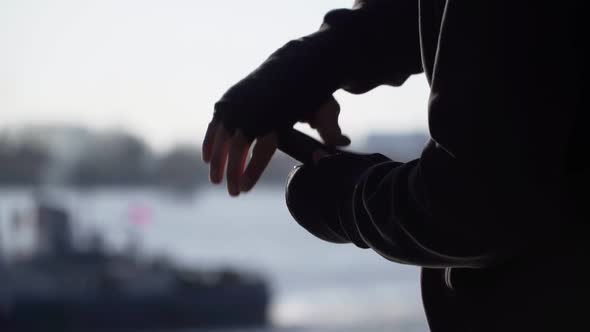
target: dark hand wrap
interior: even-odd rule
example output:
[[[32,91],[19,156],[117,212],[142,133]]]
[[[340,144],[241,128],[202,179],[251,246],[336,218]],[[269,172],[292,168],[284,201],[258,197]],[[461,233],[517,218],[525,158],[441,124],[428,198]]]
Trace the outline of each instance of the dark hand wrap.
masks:
[[[324,19],[324,23],[318,32],[288,43],[274,53],[257,69],[226,92],[215,106],[214,118],[222,123],[232,135],[238,128],[250,140],[275,131],[280,131],[292,127],[297,121],[310,122],[316,112],[331,96],[335,91],[341,88],[353,93],[362,93],[382,84],[399,86],[412,74],[421,72],[418,24],[418,4],[413,0],[370,1],[358,9],[340,9],[329,12]]]
[[[353,197],[357,184],[364,172],[372,166],[385,162],[389,163],[390,159],[380,154],[356,154],[345,152],[341,152],[321,159],[315,164],[307,164],[299,166],[292,171],[288,179],[286,191],[286,199],[289,210],[296,221],[303,227],[317,237],[330,242],[343,243],[353,242],[357,246],[364,248],[369,248],[360,237],[357,228],[353,209],[355,203]]]

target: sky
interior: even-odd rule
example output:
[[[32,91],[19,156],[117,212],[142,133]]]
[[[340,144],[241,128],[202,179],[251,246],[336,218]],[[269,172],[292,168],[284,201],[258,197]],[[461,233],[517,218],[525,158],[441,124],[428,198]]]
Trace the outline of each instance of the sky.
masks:
[[[352,0],[325,0],[317,1],[283,0],[0,0],[0,128],[28,125],[78,125],[98,129],[123,129],[141,135],[155,148],[166,148],[178,142],[200,144],[216,100],[232,85],[262,63],[268,55],[288,41],[313,32],[321,25],[323,15],[331,9],[350,7]],[[360,97],[337,91],[336,96],[342,107],[341,127],[354,141],[362,140],[369,133],[427,131],[427,111],[428,87],[423,74],[410,78],[401,88],[381,87]]]

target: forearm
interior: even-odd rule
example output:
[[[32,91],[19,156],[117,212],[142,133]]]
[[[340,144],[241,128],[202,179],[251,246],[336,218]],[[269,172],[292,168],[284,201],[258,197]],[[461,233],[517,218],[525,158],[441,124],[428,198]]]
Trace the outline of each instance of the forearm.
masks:
[[[401,165],[393,163],[377,165],[367,170],[361,177],[353,193],[354,207],[353,213],[356,230],[366,245],[388,259],[396,262],[427,267],[479,267],[491,264],[501,255],[498,244],[501,228],[495,228],[493,213],[490,213],[488,196],[480,194],[482,188],[477,188],[474,179],[465,174],[456,175],[461,168],[453,164],[454,170],[443,166],[441,160],[437,160],[437,174],[430,174],[428,169],[431,165],[424,165],[425,160],[419,159]],[[426,149],[436,149],[432,146]],[[444,192],[438,190],[444,187]]]
[[[400,86],[410,75],[422,72],[419,39],[418,4],[416,0],[357,0],[352,10],[345,9],[335,10],[327,14],[325,18],[325,24],[348,36],[341,52],[344,57],[344,79],[340,87],[354,93],[362,93],[380,85]]]
[[[273,130],[291,127],[296,121],[309,121],[320,106],[337,90],[341,88],[360,93],[382,84],[401,85],[411,74],[421,72],[417,13],[418,7],[415,0],[399,0],[395,1],[369,1],[357,8],[336,10],[327,14],[324,23],[318,32],[288,43],[273,54],[260,67],[229,90],[216,105],[216,117],[222,120],[227,129],[233,131],[241,125],[245,135],[250,138],[258,137]],[[256,125],[251,124],[251,119],[257,119]]]
[[[564,208],[564,177],[567,173],[565,159],[576,112],[581,99],[580,75],[566,66],[578,54],[569,41],[571,28],[567,26],[573,12],[564,7],[557,9],[538,6],[532,10],[525,4],[512,5],[510,13],[505,11],[506,4],[499,1],[479,3],[474,2],[450,1],[447,5],[440,40],[429,108],[429,121],[432,138],[419,159],[401,166],[384,164],[372,167],[361,177],[354,192],[354,225],[364,243],[389,259],[404,263],[434,267],[480,267],[534,255],[554,239],[562,237],[568,213]],[[550,19],[564,24],[548,27]]]
[[[339,60],[339,46],[343,37],[323,27],[320,31],[305,37],[291,41],[275,52],[260,66],[253,72],[229,89],[215,105],[215,117],[222,120],[227,129],[231,131],[242,126],[245,135],[250,138],[260,137],[272,131],[290,128],[298,121],[309,121],[322,104],[326,102],[340,86],[343,74]]]

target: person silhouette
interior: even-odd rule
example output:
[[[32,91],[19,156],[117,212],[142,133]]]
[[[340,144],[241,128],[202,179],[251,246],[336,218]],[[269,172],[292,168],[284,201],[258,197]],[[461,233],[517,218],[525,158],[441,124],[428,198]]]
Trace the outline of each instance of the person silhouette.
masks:
[[[417,160],[401,163],[380,155],[326,154],[307,167],[307,175],[321,192],[317,204],[333,210],[333,218],[319,229],[334,233],[340,241],[371,249],[393,262],[422,266],[422,298],[431,331],[564,331],[578,329],[585,323],[583,305],[589,293],[584,265],[588,254],[587,228],[589,217],[586,191],[590,185],[589,164],[584,155],[590,146],[584,127],[589,124],[582,82],[586,59],[582,53],[582,1],[559,1],[364,0],[355,2],[353,9],[337,9],[327,14],[319,31],[284,45],[257,69],[228,90],[217,104],[203,143],[203,160],[210,164],[210,180],[219,184],[226,172],[229,195],[235,196],[252,189],[277,148],[277,134],[299,122],[308,122],[329,146],[347,146],[350,142],[338,126],[339,107],[332,94],[340,88],[359,95],[381,85],[399,86],[411,75],[424,73],[430,86],[429,113],[430,140]],[[247,155],[252,144],[252,156],[247,163]]]

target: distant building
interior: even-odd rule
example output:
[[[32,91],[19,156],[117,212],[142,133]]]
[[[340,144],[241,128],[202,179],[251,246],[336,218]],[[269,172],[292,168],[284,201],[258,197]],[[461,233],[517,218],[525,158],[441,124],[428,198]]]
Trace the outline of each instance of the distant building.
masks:
[[[2,139],[7,142],[12,142],[16,144],[32,144],[47,147],[52,155],[64,155],[70,153],[91,140],[93,135],[91,132],[84,128],[75,126],[49,125],[30,125],[22,127],[8,128],[2,129]]]
[[[2,137],[8,143],[12,142],[16,144],[38,146],[48,153],[51,158],[50,162],[45,168],[42,177],[42,184],[61,184],[65,182],[68,174],[81,155],[95,139],[93,133],[84,128],[73,126],[49,125],[32,125],[19,128],[7,129],[3,130]]]

